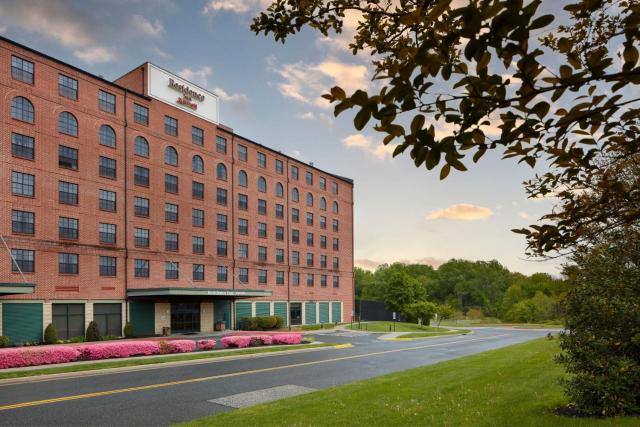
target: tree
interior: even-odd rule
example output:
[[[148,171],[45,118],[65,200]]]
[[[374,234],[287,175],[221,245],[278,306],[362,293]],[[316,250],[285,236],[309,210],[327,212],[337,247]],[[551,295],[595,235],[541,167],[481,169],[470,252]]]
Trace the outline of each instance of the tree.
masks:
[[[438,316],[437,318],[438,322],[437,326],[439,327],[442,320],[446,320],[452,318],[454,314],[454,308],[447,304],[439,304],[436,309],[436,313]]]
[[[91,321],[88,326],[86,330],[85,338],[87,342],[98,341],[102,340],[97,323],[95,321]]]
[[[437,310],[437,306],[429,301],[424,300],[411,303],[406,305],[403,310],[409,321],[425,325],[429,325],[431,319],[435,314]]]
[[[442,180],[453,170],[467,171],[469,152],[476,163],[489,150],[501,149],[505,158],[513,158],[532,167],[543,157],[550,170],[529,181],[525,187],[530,197],[558,196],[559,203],[555,210],[542,218],[544,222],[516,231],[527,236],[530,255],[545,255],[572,247],[577,243],[619,227],[625,227],[640,222],[640,186],[637,178],[632,186],[615,172],[621,165],[640,153],[640,100],[635,89],[640,83],[638,44],[640,39],[640,3],[632,0],[577,0],[563,8],[568,16],[566,22],[555,23],[553,15],[538,12],[543,0],[522,1],[470,0],[466,3],[449,0],[275,0],[250,26],[255,33],[271,34],[279,42],[309,26],[325,35],[341,32],[346,15],[358,18],[358,26],[350,46],[352,53],[370,56],[374,79],[379,83],[372,94],[359,89],[349,94],[337,86],[324,96],[335,105],[335,115],[355,108],[354,126],[360,131],[373,119],[375,129],[384,135],[383,144],[396,143],[394,157],[407,151],[417,167],[439,168]],[[597,187],[597,195],[588,193]]]
[[[57,331],[54,325],[50,323],[45,329],[44,334],[44,342],[47,344],[57,344],[58,340],[58,336]]]
[[[423,289],[418,281],[410,276],[402,270],[401,272],[394,272],[389,281],[385,289],[384,302],[387,310],[399,313],[404,312],[404,308],[409,304],[424,299],[425,295]]]

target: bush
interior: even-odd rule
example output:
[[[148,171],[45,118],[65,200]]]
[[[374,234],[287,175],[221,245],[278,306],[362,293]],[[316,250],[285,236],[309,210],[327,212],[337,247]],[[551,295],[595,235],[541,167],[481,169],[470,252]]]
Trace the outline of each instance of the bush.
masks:
[[[277,334],[272,336],[272,342],[275,346],[275,344],[300,344],[302,341],[302,334],[296,334],[290,333],[288,334]]]
[[[195,342],[191,340],[172,340],[168,341],[159,341],[160,354],[193,352],[196,346]]]
[[[215,349],[216,345],[216,341],[212,339],[206,339],[202,340],[198,340],[197,345],[198,349],[203,350],[210,350]]]
[[[410,322],[417,323],[420,321],[425,325],[429,326],[431,318],[436,314],[437,306],[429,301],[421,301],[413,303],[409,304],[405,307],[404,312]]]
[[[9,346],[9,337],[7,336],[2,335],[1,337],[0,335],[0,348],[5,348]]]
[[[97,341],[101,341],[101,335],[99,331],[97,323],[95,321],[91,321],[87,327],[85,337],[87,342]]]
[[[56,344],[58,341],[58,336],[57,331],[54,325],[50,323],[45,329],[44,334],[44,342],[47,344]]]
[[[255,317],[244,317],[240,319],[239,329],[249,331],[278,329],[282,327],[283,321],[282,316],[257,316]]]
[[[223,337],[221,341],[223,348],[245,348],[250,346],[251,340],[251,336],[231,336]]]
[[[125,325],[124,330],[124,335],[126,338],[130,338],[133,337],[133,327],[131,323],[129,322],[128,321]]]

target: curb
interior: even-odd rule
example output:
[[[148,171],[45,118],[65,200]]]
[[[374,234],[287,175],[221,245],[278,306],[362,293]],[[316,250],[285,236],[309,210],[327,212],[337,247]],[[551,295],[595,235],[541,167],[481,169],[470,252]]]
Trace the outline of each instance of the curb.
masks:
[[[392,337],[387,338],[383,337],[378,338],[379,340],[392,341],[398,341],[402,342],[407,341],[423,340],[427,339],[442,338],[450,336],[461,336],[470,335],[474,334],[474,331],[470,331],[465,333],[452,333],[436,335],[431,336],[407,338],[402,338],[402,336]],[[404,334],[410,334],[413,332],[408,332]]]

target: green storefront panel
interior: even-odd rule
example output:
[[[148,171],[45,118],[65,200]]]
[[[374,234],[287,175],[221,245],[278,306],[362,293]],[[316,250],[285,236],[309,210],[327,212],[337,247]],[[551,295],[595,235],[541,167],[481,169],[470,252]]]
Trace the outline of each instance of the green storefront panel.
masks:
[[[155,334],[155,306],[154,302],[144,301],[139,302],[130,302],[130,321],[132,325],[134,336],[150,336]]]
[[[232,327],[231,322],[231,301],[227,300],[222,300],[218,301],[214,301],[214,324],[222,320],[225,324],[225,328],[228,329]]]
[[[329,303],[327,302],[323,302],[319,303],[319,320],[320,324],[329,323]]]
[[[332,305],[332,323],[340,323],[342,322],[341,315],[341,303],[339,302],[333,302]]]
[[[256,316],[269,316],[270,314],[270,303],[268,302],[257,302],[255,312],[256,310]]]
[[[314,324],[316,324],[316,303],[311,303],[307,302],[306,304],[305,302],[305,324],[309,325]]]
[[[287,317],[288,319],[287,312],[288,312],[287,307],[287,303],[285,302],[275,302],[274,305],[274,315],[282,317],[283,321],[283,326],[287,326]]]
[[[41,303],[2,303],[2,317],[3,335],[8,336],[11,345],[20,344],[26,342],[35,342],[40,343],[43,339],[43,311]]]
[[[251,317],[252,315],[251,303],[245,302],[241,302],[243,303],[236,303],[236,328],[238,328],[240,320],[244,317]]]

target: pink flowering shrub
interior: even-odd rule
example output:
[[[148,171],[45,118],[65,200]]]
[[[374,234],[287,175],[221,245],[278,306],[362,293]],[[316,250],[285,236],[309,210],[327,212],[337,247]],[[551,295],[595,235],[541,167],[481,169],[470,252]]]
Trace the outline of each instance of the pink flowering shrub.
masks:
[[[71,362],[77,360],[79,353],[76,347],[70,346],[59,346],[33,347],[11,348],[0,350],[0,369],[27,366],[31,366]]]
[[[272,343],[272,337],[269,335],[258,335],[256,336],[251,336],[251,346],[271,345]]]
[[[271,336],[273,345],[280,344],[289,344],[287,345],[296,344],[300,344],[302,340],[302,334],[286,333],[288,334],[278,334]]]
[[[158,342],[152,341],[141,341],[119,342],[105,342],[92,344],[80,345],[76,347],[80,353],[78,360],[97,360],[115,358],[120,358],[144,355],[160,354],[160,346]]]
[[[206,339],[202,340],[197,341],[197,347],[201,350],[210,350],[215,349],[216,345],[216,341],[212,339]]]
[[[159,345],[160,347],[160,353],[166,354],[167,353],[180,353],[193,352],[196,346],[195,342],[191,340],[172,340],[168,341],[160,341]]]
[[[251,336],[226,336],[228,337],[223,337],[221,341],[223,348],[245,348],[250,346],[251,340]]]

